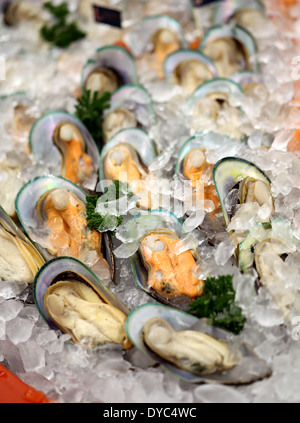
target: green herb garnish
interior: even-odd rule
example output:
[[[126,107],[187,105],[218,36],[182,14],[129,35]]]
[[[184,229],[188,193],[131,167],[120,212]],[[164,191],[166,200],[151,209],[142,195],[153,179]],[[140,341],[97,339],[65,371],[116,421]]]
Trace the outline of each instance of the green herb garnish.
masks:
[[[123,221],[123,216],[112,216],[108,214],[104,215],[100,215],[95,211],[97,204],[98,200],[105,202],[121,199],[119,198],[125,195],[129,197],[134,195],[130,190],[128,184],[123,183],[117,180],[115,180],[113,184],[104,190],[103,196],[99,197],[96,195],[87,195],[86,209],[88,226],[89,229],[98,231],[99,232],[103,232],[108,227],[113,227],[117,228]]]
[[[102,127],[103,123],[103,112],[110,107],[110,103],[111,95],[109,92],[105,92],[100,95],[96,92],[92,94],[91,91],[85,91],[80,99],[79,97],[76,107],[76,116],[79,118],[89,131],[95,140],[100,140],[103,135],[103,131]]]
[[[44,6],[53,16],[54,17],[61,22],[66,22],[67,17],[68,17],[70,12],[69,11],[68,4],[65,2],[64,2],[59,5],[55,5],[50,2],[46,2],[44,5]]]
[[[50,2],[46,2],[44,6],[52,15],[56,21],[53,25],[45,25],[41,28],[40,33],[44,40],[58,47],[65,48],[69,47],[72,43],[81,39],[87,35],[83,31],[79,29],[77,24],[74,20],[68,24],[67,19],[70,13],[68,6],[66,2],[56,6]]]
[[[235,302],[236,293],[233,287],[233,276],[228,275],[226,276],[221,276],[218,278],[209,278],[206,280],[204,293],[205,294],[190,304],[190,312],[200,318],[209,318],[215,326],[228,330],[236,335],[240,334],[244,327],[246,320],[242,314],[242,310]]]

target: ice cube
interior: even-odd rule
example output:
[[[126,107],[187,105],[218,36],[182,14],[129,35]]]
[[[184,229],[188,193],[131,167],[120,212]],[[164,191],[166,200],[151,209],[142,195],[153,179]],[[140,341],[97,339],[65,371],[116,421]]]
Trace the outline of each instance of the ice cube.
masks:
[[[183,226],[183,230],[188,233],[193,231],[200,226],[203,222],[206,214],[204,210],[197,210],[199,211],[192,212],[190,216],[184,221]]]
[[[27,340],[29,341],[18,344],[19,351],[21,356],[25,371],[27,372],[36,371],[41,368],[45,366],[45,351],[41,348],[39,344],[32,340]]]
[[[204,385],[195,389],[194,395],[198,402],[207,403],[248,403],[247,398],[236,390],[231,387],[212,385]]]
[[[26,288],[28,284],[24,282],[15,282],[1,281],[0,284],[0,297],[2,297],[6,299],[10,299],[18,297]]]
[[[28,319],[18,317],[6,323],[6,333],[9,339],[16,345],[20,343],[25,342],[30,339],[35,323],[35,322]]]
[[[215,254],[215,260],[217,265],[220,266],[224,266],[233,255],[236,248],[236,247],[233,243],[229,237],[228,239],[220,243],[217,248]]]
[[[17,317],[23,307],[23,303],[13,300],[8,300],[1,303],[0,304],[0,320],[5,321],[9,321]]]
[[[264,135],[262,131],[254,131],[251,135],[248,140],[248,146],[252,149],[256,149],[260,148],[263,142],[263,139]]]

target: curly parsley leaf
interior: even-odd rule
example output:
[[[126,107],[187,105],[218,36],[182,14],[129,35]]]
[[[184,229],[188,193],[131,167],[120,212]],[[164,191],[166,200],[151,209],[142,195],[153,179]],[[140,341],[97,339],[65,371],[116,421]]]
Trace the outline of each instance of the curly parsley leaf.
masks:
[[[240,334],[244,327],[246,320],[242,314],[242,310],[235,302],[236,293],[233,287],[233,276],[228,275],[217,278],[208,278],[206,281],[204,295],[198,298],[189,305],[190,312],[200,318],[209,318],[215,326],[228,330],[236,335]]]
[[[94,139],[97,140],[101,139],[103,135],[103,131],[102,127],[103,123],[103,112],[110,107],[110,103],[111,95],[109,92],[105,92],[100,95],[96,92],[92,94],[92,92],[88,90],[83,93],[82,97],[78,99],[76,107],[76,115],[88,129]]]
[[[58,20],[62,22],[65,22],[70,12],[69,11],[68,4],[65,2],[64,2],[59,5],[54,5],[54,4],[50,2],[46,2],[44,5],[44,9],[45,8]]]
[[[87,195],[86,209],[88,226],[91,230],[95,230],[99,232],[103,232],[106,231],[106,228],[112,227],[116,228],[122,224],[123,220],[123,216],[112,216],[108,214],[104,215],[101,215],[95,211],[98,201],[108,202],[108,201],[121,199],[119,198],[125,195],[129,197],[134,195],[130,190],[129,185],[121,182],[116,179],[112,185],[105,189],[104,193],[100,198],[96,195]]]
[[[51,13],[55,20],[54,24],[45,25],[40,29],[40,33],[43,39],[48,42],[58,47],[63,48],[67,48],[74,42],[83,38],[87,35],[80,29],[75,21],[68,23],[67,19],[70,13],[68,6],[66,2],[56,6],[50,2],[45,2],[44,7]]]

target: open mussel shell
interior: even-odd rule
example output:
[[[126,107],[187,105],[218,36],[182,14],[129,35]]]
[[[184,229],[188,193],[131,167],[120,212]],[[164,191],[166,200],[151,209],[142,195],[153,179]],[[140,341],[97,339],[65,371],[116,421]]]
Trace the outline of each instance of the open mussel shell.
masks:
[[[193,110],[197,101],[198,101],[208,96],[212,95],[216,96],[216,98],[220,97],[220,99],[227,98],[230,100],[230,97],[239,97],[243,95],[243,92],[241,86],[232,80],[227,78],[216,78],[205,82],[198,87],[194,92],[187,100],[186,105],[189,110]]]
[[[148,91],[142,86],[138,85],[126,85],[121,87],[116,91],[113,94],[110,101],[110,108],[105,111],[104,116],[104,131],[105,129],[105,119],[114,112],[119,110],[123,110],[128,111],[134,115],[136,122],[137,127],[146,130],[156,123],[156,115],[153,104],[152,98]],[[120,131],[114,132],[116,133]]]
[[[265,361],[257,357],[250,347],[235,340],[233,336],[224,330],[209,325],[205,319],[198,320],[196,317],[175,309],[161,305],[153,304],[149,303],[138,307],[129,314],[126,323],[126,331],[130,340],[135,347],[152,362],[159,363],[166,370],[186,382],[197,384],[204,383],[234,385],[248,384],[265,378],[271,376],[272,372],[270,368]],[[152,318],[161,318],[171,325],[174,330],[179,331],[191,330],[200,332],[218,340],[225,342],[229,345],[236,343],[235,347],[239,353],[240,359],[237,365],[229,370],[209,375],[198,376],[181,369],[162,358],[153,352],[145,345],[142,333],[145,324]]]
[[[228,96],[229,99],[231,95],[241,95],[242,91],[241,87],[236,83],[230,79],[226,78],[217,78],[212,80],[204,82],[203,84],[198,87],[188,100],[188,106],[193,107],[196,101],[206,97],[207,96],[215,93],[216,95],[220,94],[224,94]]]
[[[243,46],[246,61],[244,64],[244,69],[247,70],[259,71],[259,65],[255,58],[256,53],[257,54],[258,50],[256,42],[251,34],[244,28],[238,25],[233,26],[221,25],[216,25],[209,30],[206,34],[201,43],[200,48],[199,46],[200,51],[204,51],[206,47],[213,42],[219,39],[226,38],[231,38],[239,42],[241,46]]]
[[[105,173],[105,159],[110,150],[115,147],[119,145],[124,144],[129,145],[137,154],[138,158],[144,168],[145,167],[147,169],[157,156],[156,148],[154,142],[150,137],[147,132],[139,128],[130,128],[121,131],[112,137],[109,141],[103,148],[101,152],[99,173],[99,177],[100,181],[107,179]]]
[[[37,206],[43,195],[55,189],[63,189],[75,195],[78,200],[85,204],[86,200],[86,193],[73,183],[63,178],[50,175],[38,177],[28,182],[20,191],[16,199],[16,209],[19,220],[25,232],[30,239],[35,238],[43,228],[40,223],[40,219],[38,213]],[[44,247],[42,250],[48,261],[53,258],[53,257]]]
[[[42,245],[47,237],[47,229],[39,216],[39,205],[44,195],[53,190],[58,189],[62,189],[67,191],[76,197],[82,204],[86,205],[86,193],[73,183],[61,177],[57,177],[50,175],[35,178],[27,183],[21,190],[18,195],[16,201],[16,209],[19,220],[25,232],[28,236],[35,244],[39,245],[39,241]],[[102,252],[111,270],[112,279],[114,277],[114,259],[112,253],[109,236],[107,234],[103,234],[102,247]],[[53,259],[54,257],[48,249],[43,247],[40,245],[42,251],[47,260]]]
[[[230,222],[230,218],[225,203],[226,198],[230,191],[240,182],[246,178],[250,177],[263,182],[270,186],[271,182],[267,175],[257,167],[253,164],[245,160],[233,157],[229,157],[221,160],[215,165],[213,173],[214,181],[218,194],[222,208],[226,224],[228,226]]]
[[[52,329],[59,330],[45,309],[44,301],[45,295],[49,287],[56,282],[71,279],[80,281],[85,283],[92,288],[101,298],[104,302],[113,305],[127,316],[129,314],[129,310],[110,289],[106,287],[100,279],[91,270],[78,260],[70,257],[61,257],[51,260],[42,267],[36,276],[33,287],[34,301],[40,313]]]
[[[110,46],[106,46],[97,50],[93,58],[89,59],[83,68],[81,76],[81,83],[82,91],[84,92],[86,88],[86,82],[91,73],[101,68],[110,70],[114,72],[119,80],[118,83],[119,87],[123,85],[134,84],[139,84],[137,70],[133,56],[125,49],[119,46],[112,45]]]
[[[55,131],[61,124],[66,123],[70,124],[81,134],[85,147],[86,153],[92,160],[94,170],[94,174],[81,184],[83,187],[93,190],[96,184],[100,158],[99,151],[95,142],[86,127],[74,116],[63,111],[56,111],[46,114],[36,121],[32,127],[29,138],[29,146],[36,161],[47,165],[50,163],[52,175],[63,176],[63,164],[64,162],[62,149],[60,149],[55,139],[56,136]]]
[[[191,61],[198,61],[204,65],[210,72],[213,78],[217,78],[217,71],[211,59],[199,51],[192,50],[188,49],[180,49],[175,52],[170,54],[165,60],[164,65],[164,73],[166,81],[170,82],[170,83],[174,82],[174,76],[177,68],[181,63]]]
[[[238,247],[237,261],[240,269],[244,274],[254,265],[255,257],[255,249],[259,242],[250,232],[245,239],[245,240],[240,243]],[[257,223],[257,227],[261,226],[265,232],[264,238],[267,239],[271,237],[272,229],[272,223]]]
[[[213,18],[214,25],[230,22],[232,18],[233,19],[235,14],[240,11],[245,10],[254,10],[260,13],[261,15],[265,16],[265,10],[264,6],[262,2],[258,0],[225,0],[227,1],[220,2],[219,6],[216,8],[216,12]]]
[[[183,175],[184,171],[183,166],[184,168],[184,163],[187,156],[191,151],[198,149],[206,149],[213,148],[214,143],[213,142],[211,137],[210,139],[210,134],[202,134],[200,133],[195,136],[194,136],[187,140],[181,148],[178,155],[175,171],[176,173],[180,173]],[[228,136],[228,140],[230,139]]]
[[[130,48],[136,58],[147,52],[149,52],[149,48],[151,48],[153,43],[153,38],[158,31],[163,30],[168,30],[177,36],[177,38],[182,48],[187,48],[187,43],[182,26],[177,20],[167,15],[151,15],[144,18],[141,23],[137,25],[130,31],[126,37],[126,42]]]
[[[143,234],[139,232],[140,240],[147,234],[151,232],[163,232],[171,236],[175,235],[178,241],[186,235],[181,221],[171,212],[162,209],[158,210],[153,210],[149,211],[148,216],[144,215],[132,218],[131,221],[138,227],[140,227],[138,220],[141,219],[143,227]],[[192,300],[190,297],[183,295],[168,298],[159,293],[149,286],[148,281],[149,277],[149,273],[138,250],[130,258],[132,272],[138,286],[149,295],[158,301],[166,305],[169,305],[186,311]],[[195,245],[195,248],[191,251],[195,261],[201,260]]]
[[[17,265],[18,269],[14,273],[13,269],[6,269],[5,264],[3,268],[5,272],[5,280],[10,280],[7,271],[8,270],[13,274],[13,280],[18,281],[23,277],[25,281],[25,273],[26,275],[26,282],[32,284],[37,271],[45,264],[45,258],[37,247],[36,248],[6,213],[0,205],[0,241],[2,246],[0,255],[4,254],[3,262],[7,262],[7,258],[12,266]],[[11,257],[11,253],[20,255],[19,259],[16,257]],[[5,243],[1,240],[2,235],[4,237]],[[0,281],[2,275],[0,270]],[[13,246],[13,250],[9,248]]]
[[[41,13],[40,4],[38,0],[25,0],[27,1],[21,0],[3,0],[3,4],[0,5],[0,12],[4,14],[3,19],[5,24],[9,26],[16,26],[23,20],[32,20],[38,18]]]

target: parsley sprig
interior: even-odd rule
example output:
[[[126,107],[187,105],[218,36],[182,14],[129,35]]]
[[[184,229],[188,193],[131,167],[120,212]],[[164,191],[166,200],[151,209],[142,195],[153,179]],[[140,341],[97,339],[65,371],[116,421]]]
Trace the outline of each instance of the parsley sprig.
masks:
[[[246,320],[242,314],[242,310],[235,302],[236,293],[233,287],[233,276],[228,275],[217,278],[207,278],[205,285],[205,290],[204,295],[198,298],[190,304],[190,312],[200,318],[209,318],[215,326],[228,330],[236,335],[240,334],[244,327]]]
[[[82,96],[77,100],[76,111],[76,115],[88,129],[94,139],[97,141],[101,140],[103,133],[103,112],[110,107],[110,103],[111,95],[109,92],[104,92],[99,96],[98,92],[94,92],[93,95],[89,90],[84,92]]]
[[[56,6],[50,2],[46,2],[44,6],[52,15],[55,20],[54,24],[45,25],[40,29],[40,33],[43,39],[52,44],[58,47],[63,48],[67,48],[74,42],[83,38],[87,35],[80,29],[75,21],[70,22],[66,21],[70,13],[68,6],[66,2]]]
[[[123,183],[115,179],[114,182],[110,187],[106,188],[101,198],[96,195],[87,195],[86,209],[88,226],[91,230],[95,230],[99,232],[103,232],[107,230],[107,228],[116,228],[122,224],[123,220],[123,216],[112,216],[108,214],[104,215],[101,215],[95,211],[98,201],[108,202],[112,200],[117,200],[126,195],[131,198],[134,194],[130,190],[128,184]]]

